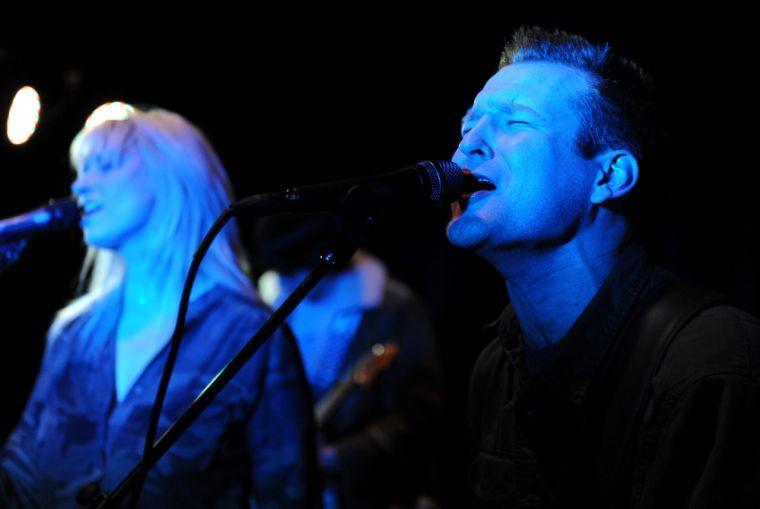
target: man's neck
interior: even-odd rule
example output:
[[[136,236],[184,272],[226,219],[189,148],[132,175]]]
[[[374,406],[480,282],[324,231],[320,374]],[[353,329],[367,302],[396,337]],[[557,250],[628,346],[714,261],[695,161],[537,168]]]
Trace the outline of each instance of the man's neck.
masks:
[[[604,282],[618,259],[621,251],[620,244],[595,246],[592,250],[577,239],[557,248],[512,254],[504,256],[497,267],[505,278],[510,299],[522,331],[524,345],[530,349],[539,349],[556,343],[564,337],[590,302]]]

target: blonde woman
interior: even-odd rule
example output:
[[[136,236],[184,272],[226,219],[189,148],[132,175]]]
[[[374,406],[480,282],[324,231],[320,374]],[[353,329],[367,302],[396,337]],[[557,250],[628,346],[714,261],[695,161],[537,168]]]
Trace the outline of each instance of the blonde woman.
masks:
[[[83,209],[82,226],[88,251],[83,272],[88,281],[85,292],[59,312],[52,326],[39,376],[22,419],[2,452],[2,489],[22,507],[76,507],[77,491],[94,482],[110,491],[140,458],[151,407],[166,356],[183,282],[196,246],[215,219],[231,200],[230,184],[219,159],[202,133],[181,116],[158,108],[145,111],[124,105],[122,118],[90,123],[76,136],[69,152],[77,177],[71,188]],[[149,474],[141,498],[141,507],[248,507],[249,499],[260,507],[310,507],[314,493],[309,481],[313,471],[311,400],[293,339],[280,333],[267,343]],[[160,422],[159,433],[167,428],[267,317],[267,310],[259,301],[244,270],[236,227],[230,224],[215,241],[203,263],[193,291],[186,330]]]

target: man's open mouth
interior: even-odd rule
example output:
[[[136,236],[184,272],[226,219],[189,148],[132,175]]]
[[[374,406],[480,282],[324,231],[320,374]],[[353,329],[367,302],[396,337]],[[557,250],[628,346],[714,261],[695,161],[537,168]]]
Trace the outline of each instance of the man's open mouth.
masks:
[[[488,178],[478,174],[473,173],[468,170],[464,170],[466,180],[465,185],[466,191],[456,202],[460,211],[460,213],[465,211],[470,204],[472,200],[476,200],[487,195],[487,193],[496,189],[496,185]]]
[[[466,172],[466,185],[467,191],[462,195],[462,199],[468,199],[473,195],[481,191],[492,191],[496,189],[495,185],[491,180],[484,176],[470,172]]]

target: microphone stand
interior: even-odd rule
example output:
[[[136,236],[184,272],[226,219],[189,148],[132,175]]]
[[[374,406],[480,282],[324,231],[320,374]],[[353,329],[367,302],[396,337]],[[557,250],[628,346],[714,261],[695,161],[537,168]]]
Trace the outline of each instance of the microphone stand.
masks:
[[[164,433],[150,450],[110,494],[99,493],[92,495],[86,505],[92,509],[101,509],[116,508],[119,504],[143,478],[224,388],[285,320],[295,308],[333,267],[348,262],[358,248],[357,233],[374,221],[373,216],[367,216],[361,221],[353,221],[350,228],[341,230],[321,257],[319,263],[281,305],[272,314],[248,342],[202,391],[185,411]]]

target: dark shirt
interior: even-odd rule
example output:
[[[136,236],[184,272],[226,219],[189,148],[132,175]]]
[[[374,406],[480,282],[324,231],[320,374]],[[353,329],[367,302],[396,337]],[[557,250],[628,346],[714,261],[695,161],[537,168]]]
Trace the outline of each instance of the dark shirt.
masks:
[[[632,310],[663,283],[678,284],[672,275],[648,264],[642,248],[629,245],[607,279],[565,337],[548,348],[530,351],[521,344],[520,326],[510,305],[497,323],[497,337],[480,355],[472,376],[467,414],[472,456],[468,477],[478,507],[760,507],[760,322],[734,307],[722,305],[702,311],[678,332],[651,384],[643,421],[636,434],[630,464],[612,495],[613,502],[601,502],[607,470],[614,467],[601,459],[613,457],[615,448],[622,447],[617,430],[600,425],[589,438],[587,423],[589,396],[600,388],[593,385],[608,363],[610,353],[631,319]]]
[[[434,338],[427,314],[418,299],[407,289],[393,280],[389,280],[381,302],[378,306],[364,310],[359,328],[353,337],[342,365],[342,371],[346,372],[377,343],[397,342],[399,348],[398,355],[387,369],[379,374],[370,387],[355,389],[326,422],[322,433],[325,441],[335,447],[341,461],[336,481],[343,507],[354,509],[386,508],[399,503],[411,507],[418,495],[436,495],[435,457],[438,444],[436,432],[441,421],[442,374]]]
[[[254,496],[258,508],[311,507],[315,493],[308,490],[308,478],[314,471],[312,403],[294,341],[286,333],[277,333],[251,360],[148,474],[140,501],[142,507],[180,508],[203,507],[248,507],[248,496]],[[3,489],[13,491],[21,507],[75,508],[76,493],[87,483],[97,482],[109,492],[140,459],[152,404],[168,350],[168,344],[147,366],[121,402],[115,399],[115,329],[103,338],[87,340],[81,332],[83,320],[78,319],[49,341],[36,384],[21,420],[2,451]],[[217,286],[191,305],[185,334],[165,402],[159,426],[159,437],[253,334],[269,314],[266,308],[252,300]]]

